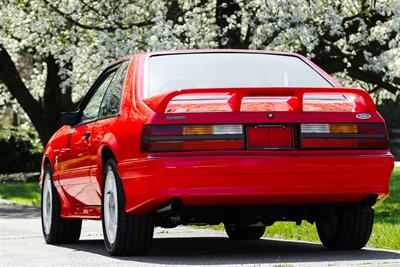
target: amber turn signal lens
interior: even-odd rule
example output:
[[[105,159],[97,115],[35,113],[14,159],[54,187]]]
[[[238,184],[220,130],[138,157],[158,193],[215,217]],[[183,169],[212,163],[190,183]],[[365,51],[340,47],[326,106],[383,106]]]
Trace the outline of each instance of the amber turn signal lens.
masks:
[[[192,125],[188,126],[183,126],[183,135],[212,135],[214,131],[213,126],[207,126],[195,125]]]
[[[356,124],[331,124],[329,125],[330,129],[330,133],[358,133],[358,128]]]
[[[183,135],[187,136],[194,135],[235,135],[239,134],[239,135],[243,134],[243,129],[242,125],[230,124],[221,124],[219,125],[184,125],[183,128]]]

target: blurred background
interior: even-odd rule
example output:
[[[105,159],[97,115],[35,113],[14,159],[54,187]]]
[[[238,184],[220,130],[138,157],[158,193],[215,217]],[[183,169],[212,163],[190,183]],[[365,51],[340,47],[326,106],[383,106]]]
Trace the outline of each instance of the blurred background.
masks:
[[[109,1],[74,0],[0,0],[0,174],[39,171],[41,154],[43,147],[58,127],[57,116],[62,111],[74,110],[82,97],[103,68],[117,58],[132,53],[157,50],[197,48],[226,48],[261,49],[297,52],[309,58],[341,82],[344,86],[359,87],[370,92],[387,124],[390,132],[392,153],[400,160],[400,0],[361,1],[357,0],[336,1],[332,0],[318,1],[296,0],[287,1],[193,0],[131,0]]]

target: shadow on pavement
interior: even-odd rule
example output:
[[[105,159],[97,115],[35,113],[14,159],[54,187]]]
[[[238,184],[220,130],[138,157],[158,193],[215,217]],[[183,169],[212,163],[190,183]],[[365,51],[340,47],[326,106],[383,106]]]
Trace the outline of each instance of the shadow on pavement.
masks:
[[[126,262],[171,265],[201,265],[224,264],[237,264],[286,263],[312,263],[328,261],[337,262],[346,262],[382,260],[400,260],[400,253],[388,251],[367,249],[351,251],[334,251],[326,250],[322,245],[313,243],[303,242],[265,239],[254,241],[233,241],[223,237],[202,237],[187,237],[173,238],[169,237],[155,238],[153,242],[152,247],[148,255],[143,257],[111,257],[105,249],[103,240],[99,239],[95,240],[82,240],[76,244],[58,245],[58,247],[62,247],[75,251],[80,251],[104,256],[110,258]],[[8,203],[1,203],[0,208],[0,219],[27,219],[32,218],[40,220],[40,209],[37,207],[15,205]]]
[[[36,206],[29,206],[16,204],[9,202],[5,203],[1,203],[0,208],[0,218],[3,219],[26,219],[39,218],[40,216],[40,208]]]
[[[365,249],[356,251],[330,251],[325,249],[322,245],[303,242],[274,240],[270,240],[266,239],[254,241],[232,241],[223,237],[187,237],[183,238],[155,238],[153,242],[152,247],[148,255],[144,257],[111,257],[106,251],[102,240],[82,240],[78,244],[62,246],[79,251],[89,252],[125,261],[129,261],[147,263],[172,265],[176,264],[191,265],[234,264],[250,264],[273,263],[285,262],[290,263],[303,262],[338,261],[387,260],[400,259],[400,254],[388,251],[372,250]]]

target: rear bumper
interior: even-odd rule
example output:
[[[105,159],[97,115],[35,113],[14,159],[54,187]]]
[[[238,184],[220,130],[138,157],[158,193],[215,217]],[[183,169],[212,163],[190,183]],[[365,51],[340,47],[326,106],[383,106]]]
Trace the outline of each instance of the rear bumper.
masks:
[[[247,205],[289,204],[315,203],[358,202],[370,194],[376,194],[381,197],[389,193],[389,181],[394,165],[394,158],[388,151],[375,154],[314,154],[273,155],[267,156],[254,155],[248,156],[212,156],[208,155],[186,156],[150,157],[142,159],[120,162],[119,168],[126,197],[126,212],[140,214],[150,212],[162,206],[171,199],[182,199],[184,206]]]

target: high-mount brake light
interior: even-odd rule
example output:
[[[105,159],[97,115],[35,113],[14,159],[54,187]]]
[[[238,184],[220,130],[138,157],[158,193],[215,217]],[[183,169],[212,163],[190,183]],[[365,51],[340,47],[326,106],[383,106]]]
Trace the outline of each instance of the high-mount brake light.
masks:
[[[244,142],[243,125],[228,124],[219,124],[217,125],[145,125],[144,130],[142,148],[143,152],[161,152],[184,151],[209,150],[243,149],[244,149]]]
[[[388,149],[388,140],[386,128],[383,123],[366,123],[352,124],[301,124],[301,148],[304,149]]]

